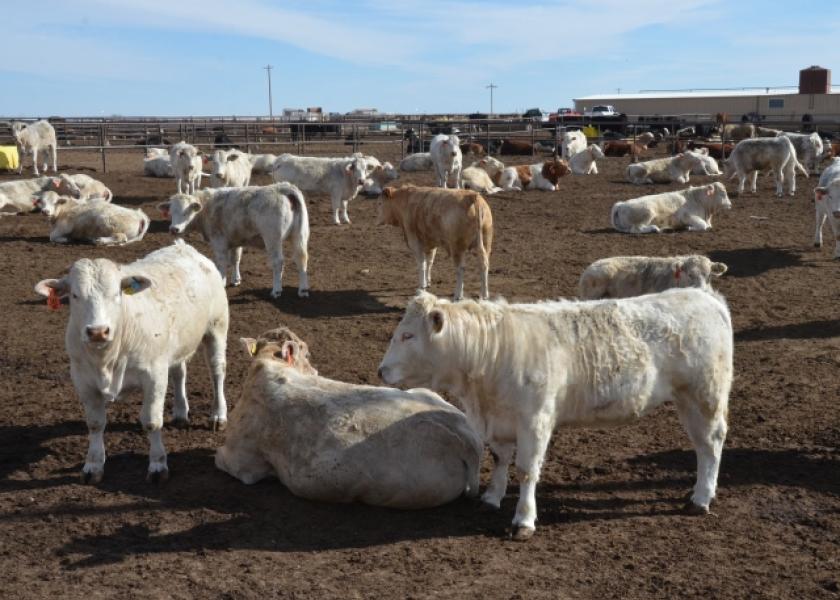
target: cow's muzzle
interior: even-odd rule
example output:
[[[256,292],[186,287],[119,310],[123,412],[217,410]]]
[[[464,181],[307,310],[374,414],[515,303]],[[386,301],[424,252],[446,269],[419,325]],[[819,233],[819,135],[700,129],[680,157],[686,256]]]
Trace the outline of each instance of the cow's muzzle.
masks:
[[[97,326],[87,326],[85,329],[86,336],[88,341],[94,343],[103,343],[109,341],[110,328],[107,326],[95,325]]]
[[[172,226],[169,228],[170,234],[174,235],[178,235],[182,233],[183,229],[180,227],[176,226]]]

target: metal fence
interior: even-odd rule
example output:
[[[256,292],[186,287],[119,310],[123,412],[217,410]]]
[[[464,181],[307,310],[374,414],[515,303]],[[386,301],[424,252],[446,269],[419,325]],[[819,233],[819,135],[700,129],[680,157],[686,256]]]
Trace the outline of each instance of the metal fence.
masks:
[[[667,131],[665,143],[676,146],[678,141],[674,135],[677,129],[693,125],[701,136],[709,133],[716,123],[713,115],[695,114],[658,117],[625,115],[619,118],[562,117],[551,123],[518,118],[502,119],[479,119],[411,116],[363,120],[353,119],[317,122],[306,121],[294,122],[259,117],[123,118],[48,118],[56,130],[60,150],[97,151],[101,156],[103,171],[107,171],[107,156],[109,151],[167,146],[184,140],[204,150],[234,146],[249,152],[257,152],[333,155],[361,151],[368,147],[387,150],[389,155],[402,157],[411,151],[426,147],[432,136],[438,133],[457,133],[463,142],[480,142],[492,152],[497,152],[502,140],[530,142],[532,155],[544,150],[551,152],[564,131],[583,128],[592,143],[623,136],[633,138],[642,131]],[[808,129],[832,136],[840,134],[840,116],[804,124]],[[804,127],[800,120],[766,122],[761,124],[790,131],[798,131]],[[0,119],[0,143],[13,143],[10,128],[11,119]],[[412,131],[412,147],[406,136]]]

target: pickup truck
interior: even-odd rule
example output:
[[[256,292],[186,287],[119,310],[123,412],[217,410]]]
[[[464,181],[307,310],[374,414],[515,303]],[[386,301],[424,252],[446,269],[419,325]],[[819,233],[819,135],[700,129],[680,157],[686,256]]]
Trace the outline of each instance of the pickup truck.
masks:
[[[614,106],[610,105],[597,105],[591,108],[593,109],[584,110],[584,116],[589,117],[605,117],[618,116],[620,113],[616,110]]]

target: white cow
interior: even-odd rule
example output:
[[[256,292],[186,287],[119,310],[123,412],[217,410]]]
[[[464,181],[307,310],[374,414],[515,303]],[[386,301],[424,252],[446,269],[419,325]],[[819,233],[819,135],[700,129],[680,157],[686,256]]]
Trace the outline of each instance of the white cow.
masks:
[[[401,171],[412,172],[433,170],[434,166],[429,152],[417,153],[408,155],[400,162],[399,169]]]
[[[276,159],[272,177],[277,182],[288,182],[307,192],[320,192],[330,194],[333,213],[333,222],[337,225],[342,221],[349,224],[348,203],[355,198],[364,185],[367,178],[367,164],[365,159],[360,157],[335,158],[308,157],[283,154]],[[341,221],[339,219],[339,211],[341,211]]]
[[[47,120],[40,120],[33,123],[13,122],[11,126],[12,135],[15,139],[20,155],[19,169],[18,173],[22,175],[25,155],[30,152],[32,156],[34,175],[39,175],[37,160],[39,151],[43,150],[51,154],[53,172],[57,172],[57,139],[55,129]],[[44,172],[48,170],[48,155],[44,160]]]
[[[701,159],[697,156],[685,153],[681,153],[672,157],[660,158],[628,165],[626,172],[628,180],[635,184],[672,183],[688,183],[691,171],[702,163]]]
[[[596,161],[605,157],[603,151],[597,144],[592,144],[585,149],[574,154],[568,159],[569,166],[572,172],[577,175],[581,175],[598,174]]]
[[[284,260],[282,243],[289,237],[294,250],[293,259],[299,270],[298,296],[305,297],[309,295],[307,271],[308,257],[309,220],[304,196],[298,188],[291,184],[284,182],[266,186],[253,186],[241,188],[218,188],[201,190],[194,195],[177,194],[157,207],[171,219],[170,233],[178,236],[191,229],[197,229],[213,248],[216,265],[223,279],[227,277],[228,268],[232,267],[231,286],[237,286],[241,284],[240,263],[243,245],[261,245],[266,249],[273,272],[272,299],[281,296]]]
[[[0,182],[0,210],[10,207],[17,212],[30,212],[36,209],[37,195],[43,192],[52,191],[76,198],[80,197],[81,191],[72,179],[65,174],[54,177],[44,177],[22,180]]]
[[[743,193],[747,177],[752,175],[751,186],[751,192],[756,193],[758,172],[762,170],[772,170],[776,180],[776,195],[780,198],[783,194],[783,184],[787,180],[789,194],[794,196],[796,187],[795,174],[797,168],[805,169],[798,162],[795,149],[790,138],[785,136],[780,136],[775,138],[757,138],[745,139],[739,142],[732,151],[730,157],[724,161],[724,176],[730,178],[736,175],[739,179],[738,194]]]
[[[834,259],[840,259],[840,158],[834,158],[826,169],[822,173],[814,193],[814,198],[816,217],[816,225],[814,243],[815,247],[822,247],[822,229],[827,219],[835,242]]]
[[[320,377],[308,362],[308,346],[286,327],[264,333],[259,339],[241,338],[252,361],[240,400],[233,412],[224,445],[216,451],[216,466],[247,484],[275,475],[296,496],[327,502],[356,502],[402,509],[417,509],[442,505],[463,495],[477,496],[483,444],[462,413],[429,389],[403,391],[390,388],[351,384]]]
[[[689,287],[706,288],[711,286],[711,277],[721,277],[727,270],[727,264],[715,262],[702,255],[687,255],[670,257],[619,256],[602,259],[591,264],[583,272],[579,281],[579,298],[589,300],[608,298],[621,298],[661,292],[667,289],[678,287]]]
[[[430,141],[430,155],[436,174],[438,187],[447,188],[451,180],[455,181],[454,188],[463,189],[461,174],[462,166],[462,156],[459,138],[455,135],[438,134]]]
[[[170,159],[176,182],[177,192],[182,193],[194,194],[196,189],[200,187],[202,172],[202,158],[197,148],[183,141],[173,145],[170,151]]]
[[[161,438],[167,382],[171,379],[174,396],[173,418],[176,422],[187,423],[189,411],[186,393],[186,363],[199,347],[203,348],[212,376],[214,399],[211,421],[213,428],[225,426],[227,410],[223,387],[226,365],[225,352],[229,317],[227,299],[221,278],[211,262],[192,247],[179,240],[173,245],[160,249],[133,263],[121,265],[103,258],[77,260],[63,278],[43,280],[35,286],[36,293],[70,298],[70,314],[65,337],[72,380],[84,409],[89,432],[89,447],[82,473],[84,483],[98,483],[104,475],[105,451],[103,435],[106,424],[106,405],[117,399],[123,390],[139,387],[144,392],[140,421],[148,436],[150,446],[148,478],[154,482],[168,479],[167,455]]]
[[[109,203],[113,198],[113,194],[109,188],[103,183],[85,174],[73,174],[66,176],[79,188],[80,192],[79,198],[84,201],[92,199],[102,199]]]
[[[211,187],[245,187],[249,185],[252,171],[252,165],[248,155],[236,149],[228,150],[215,150],[210,163]]]
[[[389,162],[383,163],[375,157],[358,152],[351,156],[364,158],[366,165],[366,177],[362,190],[365,196],[372,198],[379,197],[386,186],[391,182],[399,178],[399,171]]]
[[[561,157],[567,160],[576,154],[583,151],[587,148],[587,140],[583,132],[578,130],[579,131],[570,131],[563,134],[561,145]]]
[[[143,162],[144,172],[144,176],[164,178],[167,177],[174,177],[174,173],[170,156],[168,153],[164,155],[151,155],[147,154]],[[149,149],[153,151],[158,149]]]
[[[691,231],[704,231],[712,229],[711,220],[715,213],[722,209],[731,209],[731,204],[723,184],[718,181],[708,185],[688,188],[683,190],[645,196],[615,203],[611,212],[611,223],[616,230],[627,233],[657,233],[664,229],[687,229]]]
[[[476,161],[462,171],[462,180],[464,188],[478,192],[482,194],[491,195],[502,191],[502,188],[496,185],[487,171],[484,167],[487,163],[483,158],[481,161]]]
[[[87,201],[69,198],[50,191],[40,193],[35,205],[48,217],[52,226],[50,241],[57,243],[69,243],[73,241],[87,241],[97,245],[122,245],[142,240],[150,224],[148,216],[141,209],[133,209],[111,204],[102,198],[94,198]]]
[[[276,155],[268,153],[264,154],[250,155],[251,169],[251,174],[270,174],[274,167],[274,163],[277,157]]]
[[[803,134],[780,131],[777,136],[783,136],[790,139],[795,149],[798,162],[803,165],[806,176],[810,174],[808,168],[816,172],[824,153],[824,146],[823,141],[819,134],[815,132],[808,134]]]
[[[513,522],[515,539],[526,540],[534,534],[536,517],[535,489],[552,432],[558,426],[602,426],[632,422],[665,402],[673,402],[698,456],[697,481],[686,509],[695,514],[707,513],[716,492],[717,475],[727,428],[727,407],[733,372],[733,333],[729,311],[721,295],[689,287],[628,299],[581,302],[566,301],[523,304],[466,301],[453,303],[422,292],[410,302],[379,367],[379,375],[388,385],[425,386],[458,399],[472,425],[489,445],[497,461],[482,501],[498,509],[506,490],[509,466],[515,450],[520,493]]]
[[[709,156],[709,149],[704,147],[693,150],[686,150],[685,154],[694,156],[700,161],[691,169],[691,174],[711,176],[718,176],[722,174],[720,170],[717,162],[713,157]]]

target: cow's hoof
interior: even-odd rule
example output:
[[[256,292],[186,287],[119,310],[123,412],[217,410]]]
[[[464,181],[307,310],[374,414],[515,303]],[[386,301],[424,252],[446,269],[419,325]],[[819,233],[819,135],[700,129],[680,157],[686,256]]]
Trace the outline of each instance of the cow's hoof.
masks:
[[[270,293],[270,297],[273,299],[277,299],[281,297],[282,292],[280,291],[274,291],[274,290]]]
[[[229,282],[229,287],[239,287],[241,284],[241,280],[233,280]]]
[[[822,243],[818,242],[815,242],[813,247],[820,248],[822,247]]]
[[[477,500],[477,511],[485,513],[492,512],[496,512],[500,510],[500,505],[497,505],[482,498]]]
[[[99,483],[102,481],[104,474],[104,470],[83,470],[80,475],[82,483],[86,485],[94,485]]]
[[[221,419],[217,417],[211,417],[210,422],[211,428],[213,432],[221,432],[226,429],[227,421],[226,419]]]
[[[689,500],[683,507],[683,512],[687,515],[696,516],[700,516],[709,514],[709,508],[694,503],[693,501]]]
[[[173,417],[171,424],[174,428],[179,429],[185,429],[189,427],[189,421],[188,417]]]
[[[511,537],[512,540],[522,542],[530,540],[535,534],[535,529],[531,527],[514,525]]]
[[[161,467],[160,470],[151,471],[151,470],[147,473],[147,477],[146,479],[148,483],[158,484],[162,484],[169,480],[169,471],[167,467]]]
[[[301,289],[303,290],[298,290],[298,296],[302,298],[308,298],[309,296],[309,290],[307,289]]]

